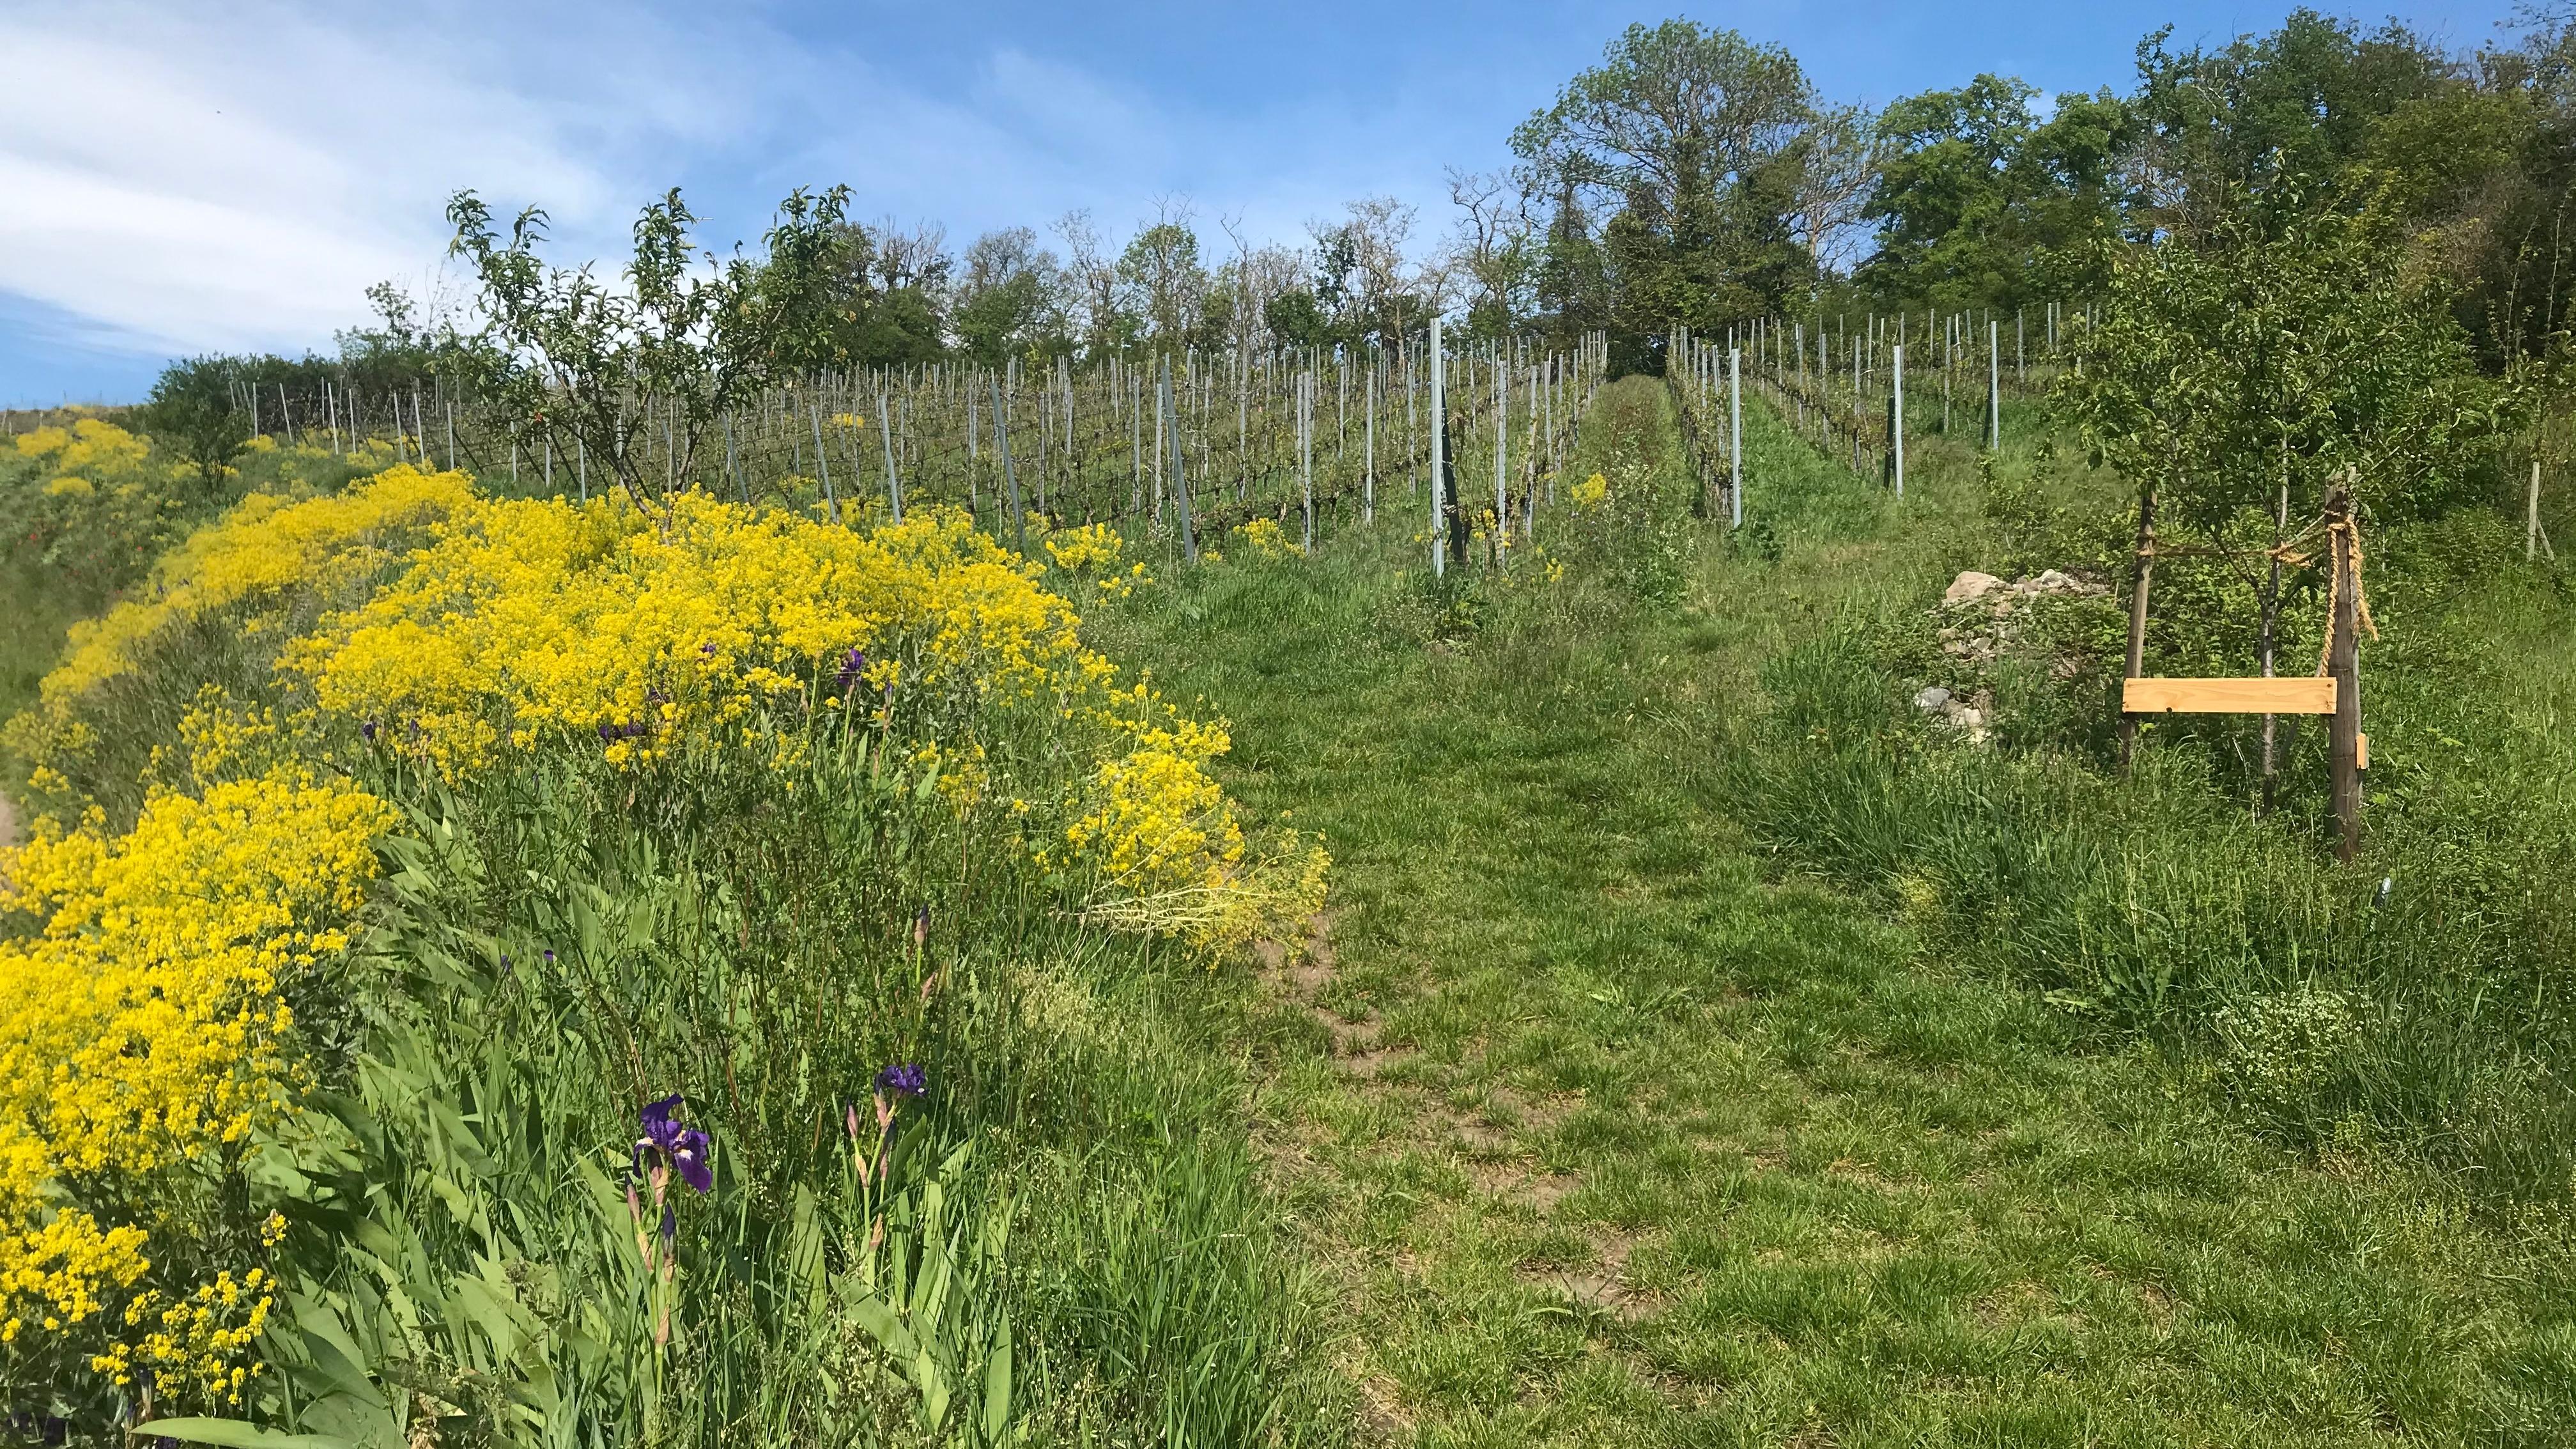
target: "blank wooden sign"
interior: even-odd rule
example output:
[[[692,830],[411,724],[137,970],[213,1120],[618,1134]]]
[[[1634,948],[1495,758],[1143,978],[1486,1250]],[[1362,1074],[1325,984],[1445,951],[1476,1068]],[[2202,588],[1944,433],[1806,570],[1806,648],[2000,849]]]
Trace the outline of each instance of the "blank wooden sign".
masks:
[[[2336,680],[2322,675],[2266,678],[2130,678],[2125,681],[2123,710],[2134,714],[2175,712],[2208,713],[2333,714],[2337,704]]]

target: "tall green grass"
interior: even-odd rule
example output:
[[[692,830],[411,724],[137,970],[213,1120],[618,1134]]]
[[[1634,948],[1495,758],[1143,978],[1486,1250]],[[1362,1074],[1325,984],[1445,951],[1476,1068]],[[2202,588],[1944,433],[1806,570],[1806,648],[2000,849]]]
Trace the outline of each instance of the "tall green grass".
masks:
[[[2309,1147],[2399,1143],[2454,1171],[2488,1200],[2567,1211],[2576,1174],[2576,888],[2576,751],[2567,736],[2570,593],[2563,575],[2526,569],[2496,518],[2475,507],[2373,538],[2371,589],[2384,637],[2366,649],[2364,690],[2374,758],[2364,859],[2343,867],[2327,851],[2321,731],[2292,734],[2277,812],[2257,817],[2250,720],[2212,719],[2150,729],[2129,778],[2112,762],[2102,640],[2086,659],[2083,631],[2048,641],[2086,663],[2063,681],[2030,669],[1999,691],[2010,714],[1996,749],[1972,746],[1909,707],[1916,689],[1957,675],[1930,646],[1928,608],[1951,569],[2099,565],[2115,532],[2116,496],[2038,448],[2020,447],[1996,467],[1936,453],[1905,508],[1794,446],[1766,417],[1761,435],[1770,507],[1800,560],[1866,546],[1873,576],[1834,585],[1813,625],[1785,632],[1718,750],[1734,812],[1789,859],[1868,893],[1915,924],[1937,951],[2031,985],[2074,1022],[2152,1036],[2194,1062],[2263,1130]],[[2214,598],[2176,588],[2166,652],[2193,652],[2191,612]],[[2056,516],[2029,527],[2035,494]]]

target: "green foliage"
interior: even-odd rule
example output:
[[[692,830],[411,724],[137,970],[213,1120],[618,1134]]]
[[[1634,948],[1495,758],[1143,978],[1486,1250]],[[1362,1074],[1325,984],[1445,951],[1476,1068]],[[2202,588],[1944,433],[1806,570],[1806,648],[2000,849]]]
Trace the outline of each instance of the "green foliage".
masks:
[[[612,288],[582,269],[551,268],[536,255],[547,221],[536,207],[519,213],[506,240],[492,228],[490,210],[471,191],[458,193],[447,208],[455,252],[475,270],[485,324],[470,353],[475,390],[519,435],[550,438],[561,453],[579,451],[641,506],[657,501],[682,479],[695,481],[699,454],[717,439],[729,413],[763,388],[833,349],[833,313],[827,293],[844,257],[846,188],[814,197],[791,193],[768,235],[765,262],[736,255],[722,264],[694,250],[688,227],[695,221],[676,189],[646,207],[637,222],[623,289]],[[644,466],[648,451],[667,458],[663,477]],[[648,432],[655,410],[669,442]]]
[[[1894,102],[1878,122],[1889,149],[1869,202],[1869,215],[1880,223],[1876,250],[1856,276],[1882,304],[1947,312],[1975,306],[2010,310],[2094,293],[2101,281],[2095,244],[2115,233],[2124,200],[2116,172],[2134,129],[2126,104],[2106,92],[2062,95],[2044,123],[2032,111],[2035,87],[1987,74],[1958,90],[1926,92]]]
[[[1167,350],[1183,346],[1198,326],[1204,304],[1207,276],[1201,263],[1197,235],[1183,223],[1167,219],[1139,230],[1116,263],[1118,278],[1140,294],[1141,309],[1151,339]]]
[[[1318,348],[1328,346],[1333,338],[1334,329],[1312,290],[1299,288],[1283,292],[1269,299],[1263,310],[1263,323],[1273,335],[1293,348]]]
[[[1654,27],[1633,25],[1605,48],[1603,63],[1570,79],[1552,107],[1532,113],[1510,140],[1540,192],[1557,197],[1557,218],[1549,233],[1553,276],[1541,288],[1564,308],[1585,291],[1578,281],[1595,239],[1581,221],[1580,194],[1618,205],[1598,235],[1604,299],[1624,371],[1641,367],[1650,342],[1678,322],[1711,331],[1730,320],[1782,309],[1812,275],[1814,258],[1795,231],[1810,157],[1797,144],[1818,115],[1811,88],[1795,59],[1779,47],[1754,44],[1735,32],[1676,19]]]
[[[2312,189],[2330,183],[2368,155],[2378,124],[2404,106],[2468,84],[2459,67],[2430,41],[2392,20],[2366,36],[2352,23],[2302,8],[2294,11],[2269,36],[2239,36],[2222,47],[2170,50],[2171,25],[2142,38],[2138,48],[2139,92],[2132,103],[2144,129],[2142,158],[2152,170],[2145,222],[2193,241],[2216,233],[2248,200],[2284,184]]]
[[[143,413],[145,428],[169,439],[198,470],[202,487],[211,494],[220,490],[228,468],[252,437],[252,421],[235,394],[239,383],[231,358],[203,356],[173,363],[157,378]]]
[[[2058,383],[2060,395],[2096,460],[2157,491],[2163,516],[2213,535],[2248,513],[2265,517],[2285,505],[2293,521],[2313,515],[2329,481],[2351,475],[2361,504],[2389,517],[2436,511],[2461,497],[2483,448],[2513,425],[2517,397],[2479,377],[2438,285],[2408,270],[2397,243],[2337,211],[2306,209],[2289,197],[2279,220],[2242,216],[2223,222],[2208,245],[2124,249],[2111,259],[2111,285],[2091,324],[2075,332],[2075,365]]]
[[[961,349],[969,357],[988,366],[998,366],[1012,356],[1027,354],[1056,355],[1072,349],[1056,299],[1059,287],[1051,257],[1037,247],[1035,234],[1026,228],[1010,228],[981,236],[966,254],[966,269],[950,317]]]

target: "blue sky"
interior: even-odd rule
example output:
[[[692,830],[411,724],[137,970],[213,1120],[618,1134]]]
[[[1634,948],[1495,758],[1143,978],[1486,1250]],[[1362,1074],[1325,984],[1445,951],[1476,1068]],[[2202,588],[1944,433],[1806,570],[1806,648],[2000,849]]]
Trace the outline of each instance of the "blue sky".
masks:
[[[327,348],[334,329],[364,321],[366,285],[388,277],[433,300],[458,290],[441,263],[443,198],[471,185],[506,210],[531,201],[550,209],[564,261],[616,255],[636,206],[668,185],[684,186],[714,246],[755,235],[788,187],[849,182],[860,217],[943,223],[953,247],[994,226],[1048,223],[1081,207],[1116,241],[1160,206],[1186,205],[1217,255],[1229,222],[1250,241],[1292,240],[1351,198],[1386,193],[1420,206],[1416,242],[1433,246],[1451,227],[1443,171],[1504,165],[1508,131],[1628,23],[1676,14],[1549,2],[1434,7],[1315,0],[1284,6],[985,4],[504,4],[478,0],[358,5],[0,1],[0,406],[136,399],[167,356],[188,351]],[[1790,47],[1828,98],[1877,102],[1995,70],[2054,91],[2128,85],[2138,38],[2168,22],[2186,42],[2272,27],[2287,6],[2206,4],[1898,5],[1849,2],[1685,7],[1679,14]],[[2397,13],[2461,47],[2493,39],[2513,0],[2427,0]]]

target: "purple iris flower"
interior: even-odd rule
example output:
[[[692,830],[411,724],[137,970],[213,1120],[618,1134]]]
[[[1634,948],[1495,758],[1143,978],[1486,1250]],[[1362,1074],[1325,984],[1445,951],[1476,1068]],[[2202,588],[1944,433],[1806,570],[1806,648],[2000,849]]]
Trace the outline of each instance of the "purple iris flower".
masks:
[[[927,1092],[926,1074],[918,1064],[902,1063],[887,1066],[877,1075],[875,1082],[880,1091],[904,1097],[922,1098]]]
[[[854,646],[849,649],[836,674],[836,686],[846,690],[867,670],[869,661],[863,649]]]
[[[362,737],[371,744],[376,740],[378,732],[378,723],[375,719],[371,718],[362,723],[361,730]]]
[[[645,1163],[648,1154],[677,1169],[684,1181],[701,1195],[712,1189],[712,1172],[709,1156],[711,1145],[706,1133],[674,1121],[671,1114],[683,1101],[678,1093],[644,1106],[640,1114],[644,1134],[635,1145],[634,1154],[639,1167]]]

